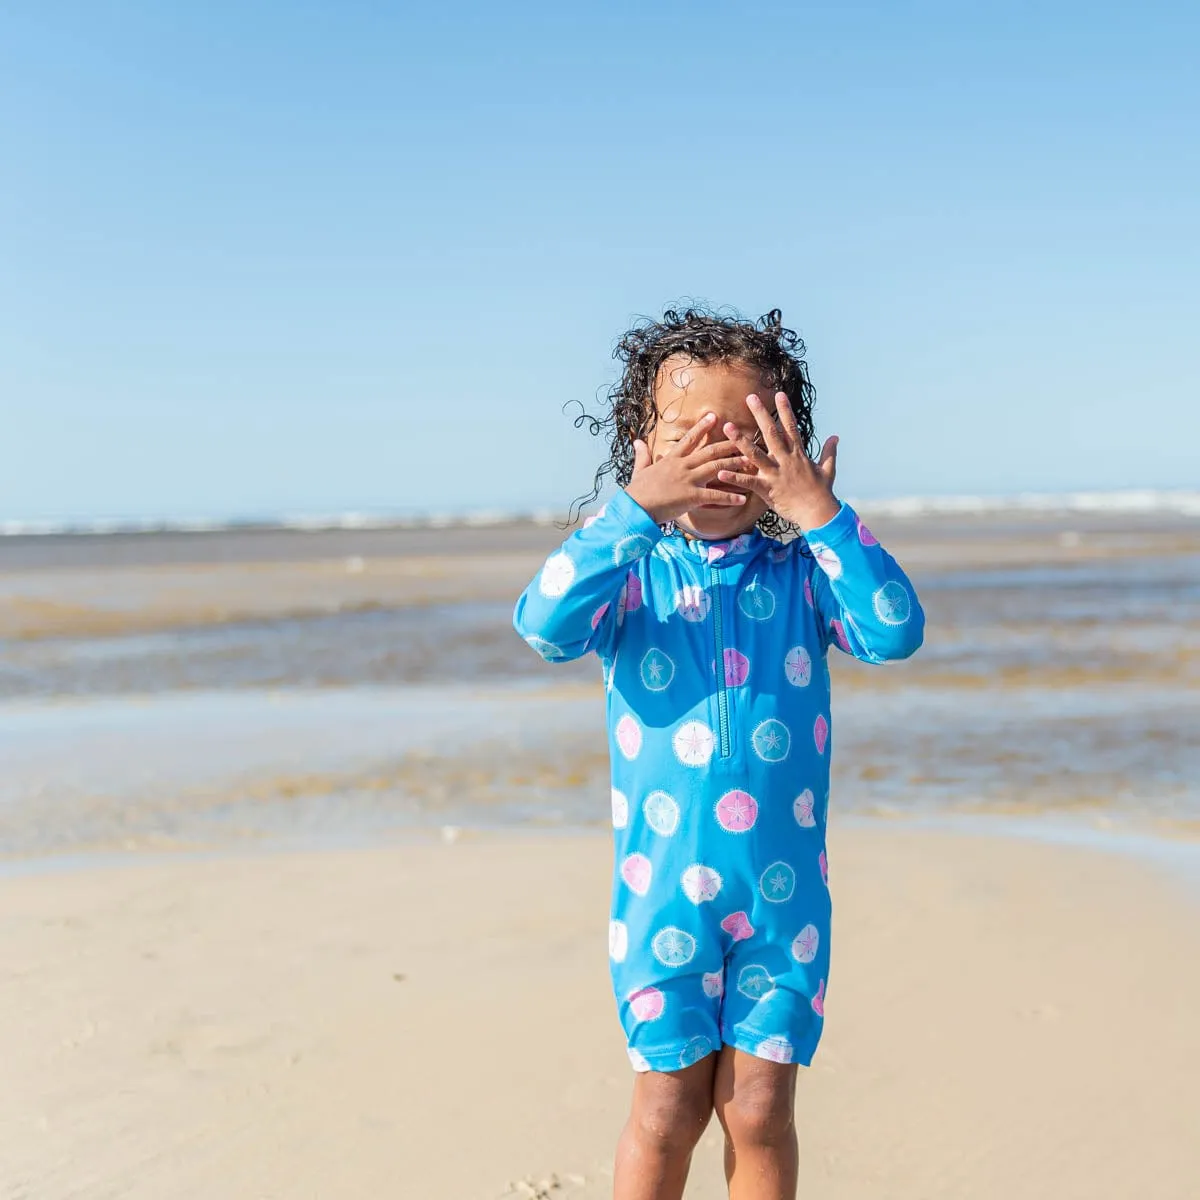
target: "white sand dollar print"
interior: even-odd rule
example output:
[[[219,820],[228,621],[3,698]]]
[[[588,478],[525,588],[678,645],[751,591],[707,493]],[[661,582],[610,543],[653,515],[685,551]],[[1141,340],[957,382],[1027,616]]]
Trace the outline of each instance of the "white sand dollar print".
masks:
[[[686,1068],[699,1062],[712,1051],[712,1046],[707,1037],[697,1036],[687,1042],[680,1054],[680,1068]]]
[[[651,539],[645,535],[635,534],[618,539],[613,548],[613,558],[614,564],[619,566],[633,562],[649,553],[653,545]]]
[[[795,892],[796,878],[794,869],[788,864],[782,861],[778,861],[768,866],[760,878],[760,890],[763,898],[772,903],[782,903],[790,899]]]
[[[822,568],[827,576],[832,580],[838,579],[841,575],[843,570],[840,558],[834,550],[820,542],[809,542],[810,549],[816,561]]]
[[[708,592],[698,585],[685,585],[678,593],[676,597],[676,610],[683,619],[693,623],[700,623],[706,620],[710,610],[711,601]]]
[[[819,933],[815,925],[810,923],[803,928],[793,941],[792,946],[792,954],[796,961],[802,964],[807,964],[814,961],[819,947]]]
[[[685,869],[681,878],[681,886],[688,899],[696,905],[714,900],[721,890],[722,882],[721,875],[713,868],[700,864],[693,864]]]
[[[653,831],[663,837],[670,837],[676,832],[680,818],[680,809],[676,800],[665,791],[657,790],[648,795],[643,804],[643,814],[646,822]]]
[[[721,971],[706,973],[702,974],[702,989],[705,996],[711,999],[721,998],[724,991],[724,977]]]
[[[669,925],[656,933],[651,942],[651,949],[658,961],[665,966],[676,968],[684,966],[694,957],[696,946],[695,937],[683,930]]]
[[[775,990],[774,979],[762,964],[748,964],[739,971],[737,983],[737,990],[749,999],[757,1001],[769,995]]]
[[[565,658],[565,654],[557,645],[535,634],[529,634],[525,639],[528,645],[543,658],[548,660]]]
[[[576,570],[573,560],[564,552],[558,552],[550,557],[543,566],[539,581],[539,590],[543,596],[553,599],[563,596],[574,581]]]
[[[776,606],[775,596],[771,589],[757,581],[753,581],[740,591],[738,597],[738,605],[742,612],[752,620],[765,621],[771,618],[774,614]]]
[[[652,1069],[648,1061],[641,1052],[635,1049],[627,1048],[627,1054],[632,1068],[639,1073],[644,1073],[648,1072]]]
[[[790,685],[797,687],[807,687],[811,681],[812,669],[812,661],[811,656],[807,648],[801,645],[796,645],[787,652],[784,662],[785,676]]]
[[[751,744],[757,756],[764,761],[772,763],[784,760],[788,755],[790,744],[790,734],[783,722],[775,718],[768,718],[759,724],[754,730],[751,736]]]
[[[609,953],[612,960],[618,963],[624,962],[627,954],[628,946],[628,929],[624,922],[616,919],[609,922]]]
[[[766,1060],[784,1064],[792,1062],[794,1051],[793,1045],[784,1038],[776,1036],[765,1039],[759,1043],[755,1049],[755,1056]]]
[[[671,659],[661,650],[651,647],[642,658],[640,672],[643,685],[650,691],[661,691],[667,688],[673,679],[675,668]]]
[[[873,607],[876,615],[882,623],[891,626],[898,626],[907,623],[911,614],[911,600],[909,592],[898,581],[889,581],[873,594]]]
[[[712,756],[715,744],[713,732],[707,725],[697,720],[684,722],[673,736],[672,743],[676,757],[684,766],[699,767],[706,765]]]
[[[611,792],[612,822],[615,829],[625,829],[628,823],[629,807],[627,797],[620,791],[614,788]]]

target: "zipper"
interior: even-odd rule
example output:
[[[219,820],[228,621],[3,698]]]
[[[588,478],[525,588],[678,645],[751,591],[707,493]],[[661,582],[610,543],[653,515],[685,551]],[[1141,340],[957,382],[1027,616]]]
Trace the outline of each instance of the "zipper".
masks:
[[[717,733],[718,757],[725,759],[731,757],[730,734],[729,700],[726,682],[724,655],[723,624],[721,591],[716,570],[709,564],[709,571],[712,600],[713,628],[717,682],[718,729]]]

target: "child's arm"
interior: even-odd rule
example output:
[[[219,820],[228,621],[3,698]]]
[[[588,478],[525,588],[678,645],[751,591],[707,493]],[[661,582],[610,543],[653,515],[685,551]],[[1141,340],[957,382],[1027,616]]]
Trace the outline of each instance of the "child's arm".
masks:
[[[908,658],[922,645],[925,615],[910,581],[898,563],[878,543],[849,506],[843,503],[836,516],[823,526],[809,531],[805,536],[815,560],[810,569],[813,596],[825,645],[834,644],[847,653],[865,662],[880,663]]]
[[[547,662],[575,660],[593,649],[605,654],[613,641],[623,600],[622,591],[633,564],[651,551],[663,535],[658,525],[625,491],[618,491],[595,518],[571,535],[559,550],[551,555],[515,605],[514,626],[518,632]]]
[[[570,537],[558,552],[552,555],[517,602],[513,622],[518,633],[547,661],[569,661],[595,649],[604,657],[610,652],[623,614],[622,588],[633,564],[650,552],[663,535],[659,523],[669,521],[698,503],[741,505],[746,498],[708,486],[722,465],[745,466],[747,462],[730,442],[701,445],[716,418],[711,412],[700,419],[669,452],[654,462],[644,440],[634,440],[634,467],[628,490],[618,491],[597,516]]]

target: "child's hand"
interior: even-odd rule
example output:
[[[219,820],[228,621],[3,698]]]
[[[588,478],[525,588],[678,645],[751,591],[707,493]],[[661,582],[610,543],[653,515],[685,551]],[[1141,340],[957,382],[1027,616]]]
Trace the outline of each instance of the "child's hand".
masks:
[[[751,465],[733,441],[723,441],[701,446],[702,441],[714,424],[716,414],[708,413],[698,421],[669,452],[657,461],[652,461],[649,449],[642,439],[634,441],[635,461],[632,477],[626,491],[656,523],[663,524],[692,509],[707,505],[740,506],[746,502],[746,495],[710,487],[722,467],[745,470]]]
[[[757,494],[780,516],[807,531],[821,526],[837,515],[840,505],[833,494],[838,438],[826,439],[817,463],[810,459],[801,441],[793,412],[785,392],[777,392],[776,396],[778,424],[771,416],[757,395],[747,396],[747,404],[761,432],[765,450],[731,422],[723,430],[754,468],[754,474],[721,468],[717,479]]]

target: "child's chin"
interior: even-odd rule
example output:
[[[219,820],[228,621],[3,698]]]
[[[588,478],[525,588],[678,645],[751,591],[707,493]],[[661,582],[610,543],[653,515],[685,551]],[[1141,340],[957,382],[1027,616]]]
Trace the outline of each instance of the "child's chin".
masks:
[[[725,506],[692,510],[682,515],[678,523],[689,531],[702,538],[712,540],[734,537],[751,529],[755,523],[759,514],[752,506]]]

